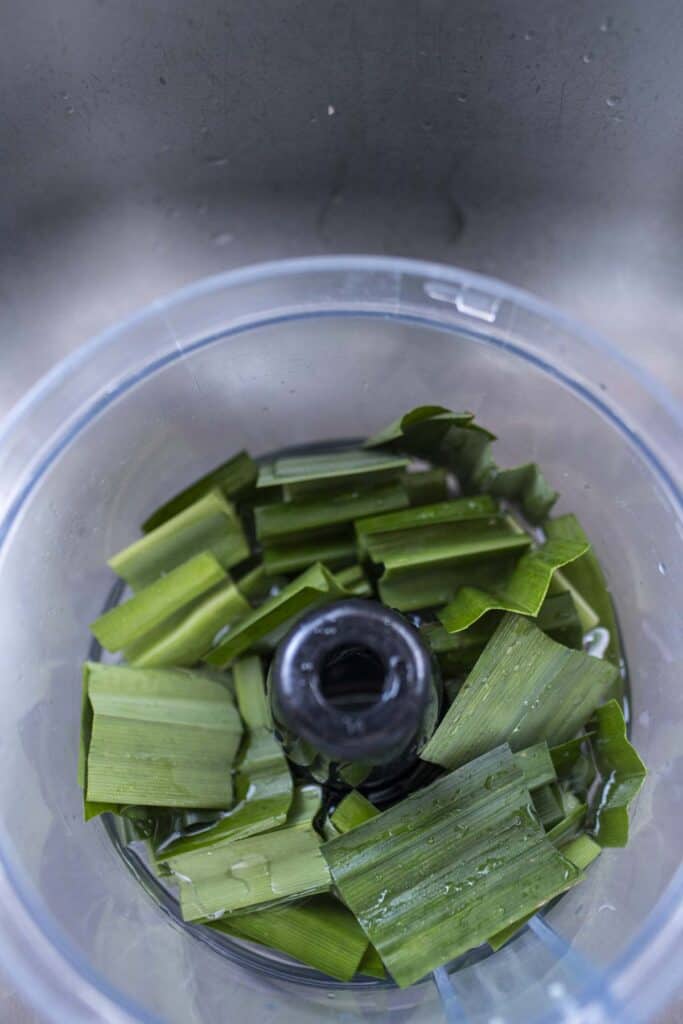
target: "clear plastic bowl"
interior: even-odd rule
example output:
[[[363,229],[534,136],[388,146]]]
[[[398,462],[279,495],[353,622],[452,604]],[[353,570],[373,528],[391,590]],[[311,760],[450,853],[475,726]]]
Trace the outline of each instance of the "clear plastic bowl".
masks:
[[[94,341],[53,371],[17,408],[0,433],[0,647],[3,657],[0,796],[0,957],[12,981],[49,1019],[60,1022],[286,1022],[374,1020],[528,1022],[543,1020],[647,1020],[680,980],[680,952],[683,935],[683,821],[681,565],[680,414],[666,395],[602,341],[521,292],[456,269],[399,260],[349,257],[270,264],[210,279],[152,307]],[[547,935],[528,929],[496,955],[473,955],[440,976],[445,1003],[431,978],[403,992],[388,986],[327,984],[304,973],[275,976],[230,960],[176,924],[127,869],[100,822],[83,825],[76,775],[81,663],[89,647],[88,624],[102,606],[113,581],[104,560],[134,537],[141,521],[162,499],[242,446],[257,454],[288,445],[369,433],[402,411],[423,402],[470,408],[500,436],[496,453],[501,464],[536,459],[562,495],[558,509],[579,511],[616,595],[632,684],[631,727],[651,774],[633,809],[632,841],[625,850],[606,850],[584,882],[550,909]]]

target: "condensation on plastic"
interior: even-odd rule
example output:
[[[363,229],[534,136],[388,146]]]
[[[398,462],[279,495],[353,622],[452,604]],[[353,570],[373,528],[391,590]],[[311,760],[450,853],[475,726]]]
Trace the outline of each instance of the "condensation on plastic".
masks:
[[[176,925],[127,870],[100,823],[83,824],[76,775],[81,662],[88,649],[88,624],[112,587],[104,559],[132,539],[145,516],[170,493],[244,445],[256,454],[289,445],[371,432],[406,408],[425,402],[470,408],[499,435],[498,462],[537,459],[562,495],[559,511],[579,510],[617,597],[632,682],[632,731],[651,774],[634,807],[633,836],[627,850],[606,851],[581,885],[555,905],[545,919],[561,945],[541,941],[548,933],[530,928],[494,956],[468,958],[444,980],[451,986],[450,1013],[474,1022],[646,1020],[675,987],[683,923],[683,877],[680,872],[683,792],[681,652],[682,522],[680,485],[681,415],[666,395],[602,341],[525,294],[463,271],[407,261],[348,257],[263,265],[206,281],[154,306],[93,342],[55,370],[15,409],[0,434],[0,648],[3,654],[0,797],[0,960],[17,985],[53,1021],[264,1022],[443,1021],[445,1011],[432,980],[402,992],[391,988],[328,986],[266,975],[232,962]]]

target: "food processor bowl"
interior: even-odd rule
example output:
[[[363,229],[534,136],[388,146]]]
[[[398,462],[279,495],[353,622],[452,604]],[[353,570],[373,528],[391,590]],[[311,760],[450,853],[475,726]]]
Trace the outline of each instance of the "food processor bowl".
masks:
[[[0,800],[0,958],[11,979],[50,1021],[215,1023],[355,1021],[430,1022],[647,1021],[677,985],[683,924],[683,789],[681,651],[683,517],[680,487],[681,415],[667,395],[603,341],[526,294],[458,269],[388,258],[346,257],[310,259],[262,265],[206,280],[156,304],[95,340],[58,367],[21,402],[0,431],[0,649],[3,653]],[[342,985],[253,947],[206,942],[201,928],[185,928],[127,866],[102,820],[84,824],[76,773],[80,709],[80,666],[89,650],[88,625],[102,608],[114,582],[105,559],[135,538],[141,522],[163,500],[243,446],[256,455],[287,446],[369,434],[402,412],[424,402],[469,409],[499,436],[495,456],[502,465],[535,459],[561,495],[557,511],[576,511],[593,542],[616,600],[631,686],[627,707],[633,739],[650,773],[632,809],[632,836],[626,850],[606,850],[582,882],[496,954],[480,949],[406,990],[369,979]]]

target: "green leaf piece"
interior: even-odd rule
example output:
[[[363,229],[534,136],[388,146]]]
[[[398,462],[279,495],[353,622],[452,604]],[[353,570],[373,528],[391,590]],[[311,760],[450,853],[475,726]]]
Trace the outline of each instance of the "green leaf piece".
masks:
[[[249,615],[252,608],[231,580],[227,579],[189,605],[183,608],[124,650],[124,657],[127,662],[138,667],[191,666],[198,662],[212,647],[216,633]]]
[[[509,742],[514,751],[523,749],[543,739],[550,745],[561,743],[575,734],[601,702],[614,681],[616,667],[580,652],[568,649],[547,637],[531,620],[521,616],[505,615],[421,756],[425,760],[450,768],[461,765],[503,742]]]
[[[584,555],[565,567],[562,574],[580,597],[585,605],[596,615],[600,625],[609,632],[609,643],[604,656],[618,667],[621,663],[622,654],[618,627],[611,595],[602,568],[593,549],[587,549]],[[575,515],[564,515],[544,522],[544,529],[549,540],[588,544],[588,539]],[[588,628],[592,628],[596,624],[594,620]],[[581,605],[576,603],[580,611]]]
[[[266,694],[264,674],[260,658],[255,655],[244,657],[235,662],[232,672],[238,706],[245,727],[252,732],[261,729],[272,730],[273,726],[270,710]]]
[[[402,538],[413,541],[421,536],[412,532],[438,526],[444,526],[481,519],[487,520],[498,515],[499,508],[498,503],[488,495],[483,495],[438,502],[428,505],[407,508],[359,519],[355,524],[359,547],[364,552],[370,551],[379,544],[381,550],[383,544],[394,545],[390,542],[400,543],[400,538],[396,535],[411,531],[411,536]],[[388,540],[381,539],[388,534]]]
[[[564,817],[563,804],[559,787],[553,784],[547,784],[537,788],[533,793],[532,797],[536,811],[545,829],[548,830],[562,821]]]
[[[329,453],[294,456],[280,458],[260,469],[257,485],[259,489],[284,486],[291,497],[296,499],[314,493],[329,493],[336,488],[347,490],[363,487],[373,487],[396,479],[401,475],[410,461],[405,457],[358,449],[350,449]]]
[[[449,429],[454,426],[465,426],[473,420],[473,414],[468,412],[455,413],[442,406],[436,405],[424,405],[416,408],[406,413],[372,436],[365,443],[365,448],[388,447],[406,450],[411,454],[429,458],[433,450],[436,449]]]
[[[322,565],[316,564],[299,576],[276,595],[270,598],[239,623],[222,642],[207,655],[205,660],[211,665],[219,667],[227,666],[239,655],[310,607],[347,595],[331,573]]]
[[[573,649],[581,651],[584,631],[572,595],[568,592],[553,594],[549,592],[542,604],[535,622],[541,630],[553,639]]]
[[[522,555],[509,577],[497,585],[485,590],[476,587],[466,586],[459,591],[452,602],[438,615],[448,632],[456,632],[470,626],[486,613],[493,610],[499,610],[532,616],[537,616],[547,595],[553,573],[559,568],[566,565],[582,555],[587,549],[583,542],[574,541],[550,540],[538,548]]]
[[[269,545],[277,541],[292,541],[297,538],[310,540],[310,532],[315,531],[324,534],[336,531],[340,527],[362,517],[408,507],[408,496],[400,483],[391,483],[374,489],[349,491],[295,502],[288,502],[256,507],[254,511],[257,538],[262,544]]]
[[[256,607],[270,595],[274,584],[282,582],[282,578],[274,577],[267,572],[262,563],[247,572],[237,580],[236,585],[243,597],[249,602],[252,607]]]
[[[566,802],[566,798],[572,794],[565,794],[565,815],[560,822],[559,822],[548,831],[548,838],[552,840],[556,845],[560,845],[578,831],[584,823],[586,818],[588,808],[586,804],[578,801],[568,809]]]
[[[242,498],[254,488],[259,469],[246,451],[241,451],[227,461],[199,479],[165,503],[142,524],[142,531],[147,533],[155,529],[187,508],[216,488],[228,499]]]
[[[225,571],[210,552],[202,552],[141,590],[130,599],[106,612],[92,623],[90,627],[92,633],[104,648],[114,652],[128,647],[162,624],[181,609],[191,604],[195,599],[226,579]]]
[[[90,662],[86,664],[87,697],[93,713],[86,765],[87,800],[124,805],[199,808],[229,808],[232,802],[232,764],[242,736],[242,725],[229,690],[219,683],[185,669],[141,669]]]
[[[416,506],[436,503],[444,501],[448,498],[448,473],[443,467],[437,467],[428,470],[404,472],[399,479],[408,496],[411,506]]]
[[[528,790],[534,790],[556,780],[556,773],[550,751],[546,742],[542,741],[519,751],[514,755],[517,766],[522,770]]]
[[[287,827],[241,839],[218,842],[205,849],[168,858],[166,862],[179,883],[181,911],[184,921],[216,920],[235,911],[271,906],[327,891],[330,887],[330,875],[320,849],[321,839],[312,830],[295,827]]]
[[[594,733],[590,740],[598,767],[605,780],[596,813],[595,836],[601,847],[619,847],[627,845],[629,829],[628,807],[641,788],[647,773],[646,768],[636,751],[627,738],[625,720],[619,703],[613,699],[597,709],[589,727]]]
[[[286,823],[287,827],[311,829],[322,808],[323,799],[321,786],[314,784],[308,783],[294,787],[292,803],[287,814]]]
[[[336,572],[335,576],[337,583],[341,586],[351,595],[362,597],[368,597],[372,595],[372,587],[367,577],[363,568],[360,564],[356,563],[355,564]]]
[[[280,951],[336,979],[348,982],[359,969],[368,946],[366,937],[351,912],[331,895],[313,896],[304,902],[243,914],[235,914],[215,922],[210,926],[221,932],[243,938]]]
[[[301,571],[320,561],[331,569],[351,564],[356,560],[356,544],[352,531],[346,530],[338,536],[313,537],[307,540],[301,540],[294,542],[269,543],[263,549],[263,562],[266,572],[273,575]]]
[[[549,591],[549,596],[567,594],[571,597],[584,634],[599,625],[599,617],[592,607],[586,602],[578,591],[572,585],[560,569],[553,574]]]
[[[358,974],[365,976],[374,977],[383,980],[387,977],[386,969],[379,954],[373,945],[369,942],[365,953],[358,967]]]
[[[249,547],[241,522],[232,504],[227,501],[219,491],[211,491],[193,504],[108,560],[110,567],[136,591],[146,586],[201,552],[210,551],[226,571],[249,556]]]
[[[588,792],[596,776],[596,768],[588,742],[589,736],[581,735],[573,739],[552,748],[550,753],[559,778],[565,788],[585,799]]]
[[[491,482],[490,489],[492,494],[519,503],[527,519],[531,522],[537,524],[542,522],[559,497],[558,493],[548,483],[536,463],[528,463],[514,468],[499,470]]]
[[[452,600],[462,587],[475,585],[481,587],[491,585],[511,572],[514,565],[514,558],[507,557],[502,559],[496,558],[485,561],[430,565],[403,570],[386,570],[379,583],[380,597],[387,605],[401,611],[412,611],[441,606]]]
[[[529,806],[529,794],[522,772],[505,744],[422,789],[383,813],[322,846],[335,885],[400,987],[409,985],[444,963],[486,940],[491,934],[529,913],[572,885],[580,876],[576,868],[555,850]]]
[[[330,822],[338,834],[347,832],[380,813],[376,807],[366,798],[356,790],[352,790],[340,802],[330,817]]]

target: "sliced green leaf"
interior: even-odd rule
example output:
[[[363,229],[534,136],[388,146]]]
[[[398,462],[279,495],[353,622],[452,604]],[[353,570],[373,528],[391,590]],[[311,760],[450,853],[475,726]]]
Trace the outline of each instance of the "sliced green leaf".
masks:
[[[241,451],[227,461],[199,479],[165,503],[142,524],[143,532],[148,533],[183,511],[212,490],[217,489],[227,498],[240,498],[251,491],[255,485],[258,472],[258,466],[245,451]]]
[[[328,494],[334,489],[340,487],[348,491],[358,486],[374,486],[397,479],[403,472],[409,460],[404,457],[358,449],[348,449],[343,451],[280,458],[260,469],[257,485],[259,489],[284,485],[290,497],[295,498],[322,491]]]
[[[322,533],[333,531],[362,517],[407,507],[409,499],[401,484],[393,483],[367,490],[355,490],[294,502],[286,502],[258,507],[254,511],[257,537],[261,543],[268,544],[284,540],[290,542],[297,538],[308,539],[312,530]]]
[[[506,744],[443,777],[357,828],[324,844],[323,850],[336,887],[400,987],[413,983],[438,966],[486,940],[488,936],[570,887],[580,876],[576,868],[557,852],[529,807],[529,793],[522,773]]]
[[[448,472],[440,466],[430,469],[417,472],[407,471],[401,475],[400,481],[407,493],[412,506],[425,505],[445,501],[448,497]]]
[[[216,587],[177,612],[124,650],[124,657],[128,663],[140,667],[190,666],[196,663],[212,648],[217,632],[249,615],[252,608],[231,580],[227,579],[220,583]]]
[[[353,790],[344,797],[330,817],[330,821],[338,834],[347,832],[380,813],[376,807],[366,798],[356,790]]]
[[[365,448],[388,447],[402,449],[419,456],[429,457],[448,431],[454,425],[466,426],[474,419],[473,414],[468,412],[455,413],[442,406],[434,405],[426,405],[415,408],[406,413],[369,438],[365,443]]]
[[[527,788],[532,791],[556,780],[556,774],[550,751],[545,740],[518,752],[514,756],[517,765],[523,772]]]
[[[430,565],[402,570],[385,570],[378,587],[381,599],[388,605],[401,611],[410,611],[441,606],[452,600],[462,587],[475,585],[481,587],[491,585],[510,573],[515,564],[514,555],[483,561]]]
[[[551,745],[560,743],[575,734],[602,700],[614,681],[615,667],[583,653],[566,648],[547,637],[531,620],[521,616],[505,615],[421,756],[450,769],[462,764],[507,740],[515,751],[545,739]]]
[[[386,978],[386,970],[379,954],[372,944],[368,943],[367,948],[358,968],[358,974],[377,978],[382,980]]]
[[[249,548],[241,522],[233,506],[217,491],[211,491],[193,504],[108,560],[110,566],[116,574],[128,582],[134,590],[139,590],[201,552],[209,550],[226,570],[248,557]]]
[[[643,785],[647,772],[645,766],[627,737],[625,720],[619,703],[613,699],[597,709],[589,726],[594,732],[590,740],[598,767],[605,780],[596,813],[595,836],[601,847],[625,846],[628,839],[629,824],[628,807]]]
[[[548,836],[554,843],[559,844],[568,839],[582,826],[585,820],[587,812],[587,804],[576,801],[576,803],[568,809],[565,803],[565,817],[548,831]],[[567,796],[569,794],[565,794],[565,801]]]
[[[351,912],[331,895],[319,895],[298,904],[291,904],[245,914],[235,914],[212,923],[212,927],[222,932],[244,938],[278,950],[330,976],[348,982],[360,967],[367,945],[367,939]]]
[[[321,840],[311,829],[288,827],[246,838],[215,843],[209,848],[168,858],[167,864],[179,882],[181,911],[184,921],[214,920],[238,910],[271,906],[327,891],[330,887],[330,874],[320,849]]]
[[[533,523],[541,523],[559,497],[558,493],[550,486],[536,463],[529,463],[509,469],[499,469],[490,486],[490,493],[519,503],[529,521]]]
[[[263,670],[259,656],[247,656],[236,661],[233,667],[233,677],[238,707],[245,726],[252,732],[259,729],[272,729],[272,719],[266,694]]]
[[[587,745],[588,736],[582,735],[574,739],[553,747],[550,752],[559,778],[565,787],[576,794],[580,794],[581,798],[585,798],[596,776],[596,768],[591,754],[583,752]]]
[[[153,630],[183,608],[187,607],[198,597],[226,579],[226,573],[211,552],[202,552],[141,590],[127,601],[106,612],[92,623],[90,627],[92,633],[104,648],[111,651],[118,651],[129,646]]]
[[[228,808],[232,802],[232,764],[241,739],[242,725],[229,690],[220,683],[185,669],[141,669],[90,662],[86,664],[88,698],[93,714],[86,773],[88,800],[125,805],[200,808]]]
[[[286,822],[287,827],[312,828],[316,819],[322,808],[323,797],[321,786],[314,784],[308,783],[294,787],[292,803],[288,812]]]
[[[597,616],[600,625],[609,632],[609,642],[605,655],[613,664],[620,666],[622,655],[619,634],[612,598],[601,566],[593,549],[588,549],[584,555],[563,569],[563,575],[573,588],[574,598],[578,594],[588,608]],[[544,522],[544,529],[549,539],[580,543],[588,540],[575,515],[564,515]],[[577,606],[581,612],[581,605],[577,602]],[[593,628],[594,623],[586,628]]]
[[[494,610],[500,610],[533,616],[538,614],[547,595],[552,576],[556,569],[573,561],[587,550],[584,542],[574,541],[550,540],[538,548],[523,554],[507,579],[487,590],[467,586],[462,588],[451,603],[440,613],[439,618],[448,631],[456,632],[471,625],[487,612]]]
[[[428,527],[458,523],[481,519],[487,520],[498,514],[498,503],[488,495],[460,498],[371,516],[358,520],[355,525],[360,550],[367,551],[371,536],[388,534],[393,535],[399,532],[418,530]],[[375,538],[375,544],[380,542]]]
[[[322,565],[316,564],[298,577],[277,594],[266,601],[238,624],[234,628],[225,640],[205,657],[209,664],[220,667],[230,664],[236,657],[255,643],[269,636],[274,630],[285,625],[308,608],[347,595],[331,573]]]
[[[356,544],[353,534],[350,529],[337,536],[313,537],[309,539],[292,542],[271,543],[264,547],[263,560],[265,571],[271,574],[288,573],[302,570],[317,562],[321,562],[331,569],[354,562],[356,558]]]
[[[335,577],[339,585],[343,587],[349,594],[362,597],[371,596],[372,592],[372,587],[368,579],[362,566],[357,563],[335,573]]]

